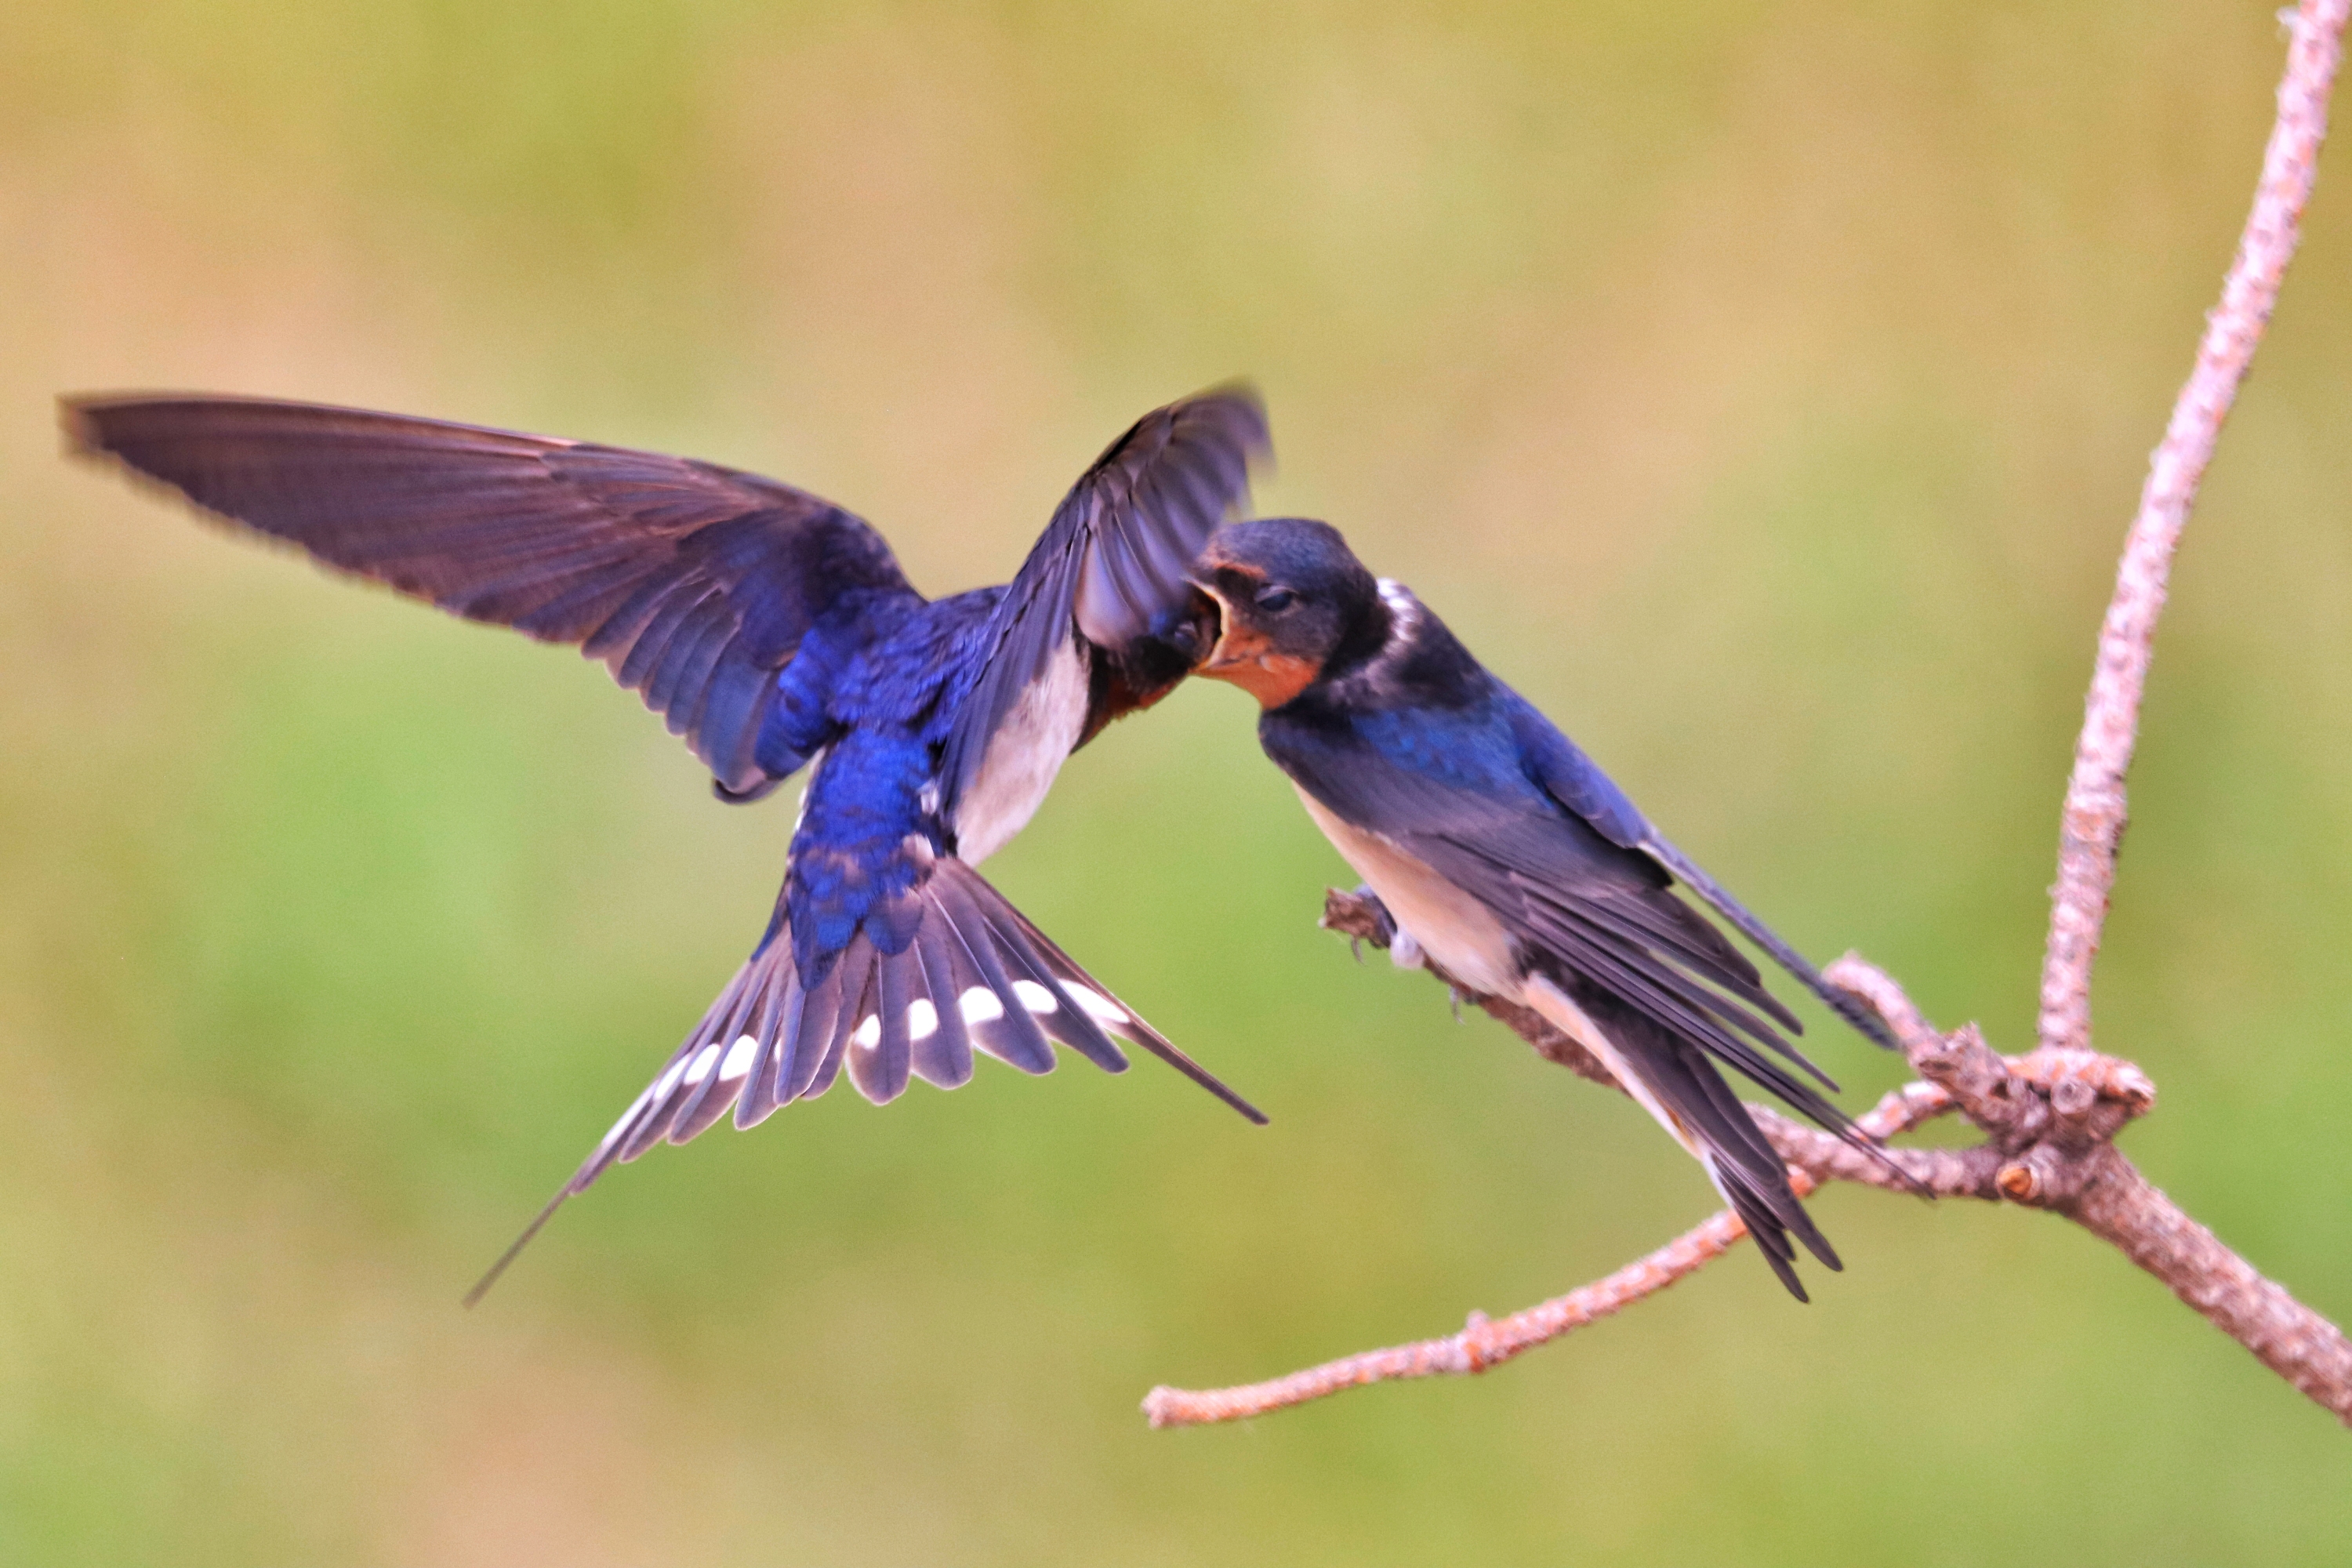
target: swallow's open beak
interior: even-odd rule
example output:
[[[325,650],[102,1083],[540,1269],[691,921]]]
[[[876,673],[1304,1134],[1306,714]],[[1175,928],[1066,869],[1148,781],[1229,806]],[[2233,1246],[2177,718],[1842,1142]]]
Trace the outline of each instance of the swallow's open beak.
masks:
[[[1211,574],[1216,563],[1204,557],[1194,572],[1188,574],[1186,581],[1205,603],[1205,616],[1209,634],[1202,640],[1208,651],[1194,666],[1194,673],[1217,679],[1226,679],[1234,668],[1252,661],[1254,657],[1236,647],[1236,630],[1231,604],[1215,585]]]
[[[1277,652],[1267,630],[1249,625],[1218,581],[1222,576],[1238,592],[1248,592],[1251,582],[1263,580],[1253,568],[1229,564],[1205,553],[1186,580],[1215,608],[1219,632],[1206,657],[1193,668],[1193,674],[1234,684],[1256,698],[1264,708],[1280,707],[1293,700],[1317,677],[1317,667],[1306,658]]]

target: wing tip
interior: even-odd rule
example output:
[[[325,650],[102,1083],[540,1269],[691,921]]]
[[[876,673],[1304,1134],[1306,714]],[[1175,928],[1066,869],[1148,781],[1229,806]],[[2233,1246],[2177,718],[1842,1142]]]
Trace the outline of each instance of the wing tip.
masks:
[[[118,395],[99,393],[95,394],[60,394],[55,398],[63,454],[67,457],[86,459],[102,459],[115,457],[103,433],[100,415],[108,406],[126,400]]]
[[[1899,1051],[1901,1047],[1884,1021],[1858,999],[1831,984],[1822,972],[1693,861],[1690,857],[1654,829],[1637,846],[1657,864],[1689,887],[1702,900],[1852,1027],[1881,1048]],[[1804,1065],[1829,1082],[1810,1062]]]
[[[1191,405],[1222,403],[1236,406],[1250,415],[1258,426],[1260,438],[1270,443],[1266,403],[1262,391],[1251,376],[1237,374],[1215,382],[1172,405],[1179,408]]]
[[[1117,1067],[1074,1038],[1062,1041],[1109,1071],[1124,1071],[1129,1063],[1110,1037],[1113,1034],[1160,1059],[1257,1126],[1268,1124],[1268,1116],[1171,1042],[1031,922],[969,864],[954,858],[940,860],[935,874],[954,889],[953,898],[971,900],[1002,950],[1016,952],[1020,962],[1032,972],[1032,983],[1046,986],[1056,1005],[1051,1012],[1038,1011],[1040,1020],[1066,1015],[1062,1034],[1068,1035],[1076,1025],[1110,1048]],[[1088,995],[1101,1005],[1103,1012],[1087,1004]],[[1003,921],[988,918],[993,911],[1003,911]]]

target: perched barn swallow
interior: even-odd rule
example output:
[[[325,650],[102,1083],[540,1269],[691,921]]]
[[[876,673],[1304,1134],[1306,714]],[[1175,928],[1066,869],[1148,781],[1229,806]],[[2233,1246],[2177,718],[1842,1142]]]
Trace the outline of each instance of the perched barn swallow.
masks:
[[[686,738],[726,801],[754,801],[814,761],[775,911],[750,958],[646,1089],[468,1300],[476,1299],[564,1199],[662,1140],[682,1144],[732,1110],[739,1129],[827,1089],[840,1071],[877,1104],[898,1097],[913,1076],[951,1089],[972,1076],[975,1048],[1033,1074],[1055,1066],[1054,1040],[1115,1073],[1129,1065],[1114,1036],[1159,1056],[1255,1122],[1264,1116],[1174,1047],[1032,924],[973,869],[1028,823],[1066,758],[1114,719],[1156,702],[1195,664],[1211,633],[1185,574],[1202,543],[1247,497],[1249,468],[1268,447],[1263,408],[1250,390],[1225,387],[1154,411],[1120,437],[1079,479],[1011,583],[929,601],[909,584],[882,537],[860,518],[799,489],[700,461],[381,413],[223,395],[99,395],[64,399],[60,412],[74,450],[114,458],[211,512],[463,616],[582,647]]]
[[[1843,1113],[1775,1056],[1836,1089],[1781,1036],[1801,1026],[1763,986],[1758,971],[1708,920],[1670,891],[1677,879],[1862,1031],[1890,1047],[1886,1031],[1660,835],[1619,787],[1529,703],[1486,669],[1410,591],[1363,568],[1338,531],[1321,521],[1279,519],[1230,524],[1212,537],[1194,581],[1219,606],[1222,631],[1199,673],[1234,683],[1259,700],[1262,746],[1295,784],[1310,816],[1377,895],[1402,934],[1465,986],[1528,1006],[1601,1058],[1633,1098],[1698,1160],[1789,1290],[1803,1300],[1790,1235],[1832,1270],[1841,1264],[1790,1189],[1783,1164],[1713,1065],[1723,1061],[1850,1141],[1870,1147]]]

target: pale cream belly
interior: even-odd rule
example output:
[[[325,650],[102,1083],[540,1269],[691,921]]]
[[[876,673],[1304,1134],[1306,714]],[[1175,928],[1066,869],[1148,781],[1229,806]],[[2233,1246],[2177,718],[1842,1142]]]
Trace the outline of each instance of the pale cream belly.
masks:
[[[1438,965],[1475,991],[1514,999],[1520,996],[1520,983],[1511,937],[1491,910],[1389,841],[1341,820],[1301,787],[1297,792],[1310,817],[1380,898],[1398,923]]]
[[[1389,841],[1341,820],[1302,788],[1297,791],[1311,818],[1381,899],[1402,930],[1410,934],[1437,964],[1471,989],[1528,1005],[1599,1058],[1641,1106],[1713,1173],[1712,1163],[1690,1131],[1659,1100],[1599,1026],[1547,978],[1521,976],[1508,931],[1488,908]]]
[[[989,741],[977,781],[957,806],[958,857],[970,865],[978,866],[1015,837],[1039,808],[1060,767],[1077,742],[1087,712],[1089,673],[1076,646],[1065,646],[1050,661],[1045,678],[1026,690]]]

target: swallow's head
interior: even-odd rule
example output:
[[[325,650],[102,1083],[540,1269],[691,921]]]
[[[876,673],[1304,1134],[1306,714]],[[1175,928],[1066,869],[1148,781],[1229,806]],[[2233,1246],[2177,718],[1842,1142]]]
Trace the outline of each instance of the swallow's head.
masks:
[[[1219,635],[1196,673],[1240,685],[1268,709],[1283,706],[1320,678],[1379,651],[1390,618],[1374,577],[1356,558],[1339,531],[1323,522],[1301,519],[1269,519],[1226,525],[1211,537],[1189,578],[1217,607]]]

